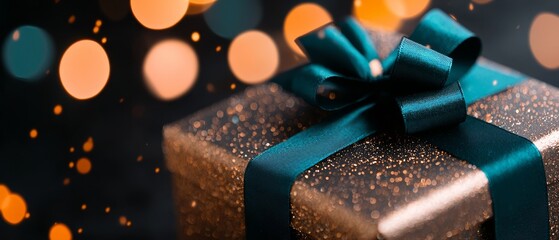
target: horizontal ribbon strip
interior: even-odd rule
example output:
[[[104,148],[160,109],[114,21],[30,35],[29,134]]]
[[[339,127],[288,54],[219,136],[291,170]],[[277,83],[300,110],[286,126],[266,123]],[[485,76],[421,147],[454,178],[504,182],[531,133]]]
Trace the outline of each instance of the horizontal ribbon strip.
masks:
[[[466,106],[480,99],[490,96],[522,81],[526,77],[516,74],[508,74],[486,66],[475,64],[481,50],[481,43],[479,39],[439,10],[433,10],[425,15],[410,38],[404,38],[392,53],[381,62],[367,34],[356,21],[351,18],[323,27],[301,37],[297,41],[312,63],[290,71],[277,79],[284,88],[293,92],[319,108],[330,111],[335,111],[331,118],[300,133],[260,154],[250,161],[245,172],[244,191],[246,230],[248,239],[289,239],[291,235],[290,228],[290,193],[292,184],[301,173],[336,152],[382,129],[396,129],[408,134],[419,134],[442,149],[479,167],[488,176],[493,205],[497,239],[549,238],[546,183],[541,157],[537,149],[530,141],[499,128],[467,116]]]

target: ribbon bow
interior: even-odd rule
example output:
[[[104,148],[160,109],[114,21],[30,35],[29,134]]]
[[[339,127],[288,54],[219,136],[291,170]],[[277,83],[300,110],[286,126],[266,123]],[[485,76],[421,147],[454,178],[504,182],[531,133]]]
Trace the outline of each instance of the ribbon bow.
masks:
[[[351,17],[331,25],[327,25],[298,38],[297,42],[312,63],[293,71],[295,77],[291,79],[287,88],[303,98],[309,103],[328,111],[343,109],[356,105],[362,101],[382,103],[383,112],[390,112],[397,115],[386,115],[391,122],[399,118],[405,133],[414,133],[442,126],[456,124],[464,121],[466,117],[466,106],[463,93],[458,81],[473,65],[480,53],[481,41],[469,31],[449,18],[446,14],[439,10],[434,10],[427,13],[410,38],[403,37],[400,43],[388,57],[381,62],[376,50],[364,29]]]

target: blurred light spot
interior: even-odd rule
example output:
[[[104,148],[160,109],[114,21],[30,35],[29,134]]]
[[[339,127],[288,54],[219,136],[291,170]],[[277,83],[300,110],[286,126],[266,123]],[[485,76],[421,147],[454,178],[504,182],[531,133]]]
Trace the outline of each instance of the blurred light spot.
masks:
[[[75,165],[76,164],[75,163],[73,161],[69,162],[69,166],[68,164],[69,168],[73,168]]]
[[[127,221],[126,224],[127,227],[131,227],[132,223],[131,221]]]
[[[163,100],[172,100],[181,96],[193,87],[196,80],[199,68],[198,58],[194,50],[186,43],[180,40],[174,39],[170,39],[159,42],[150,49],[144,60],[143,67],[143,72],[145,81],[148,87],[155,96]]]
[[[332,18],[328,12],[328,11],[319,5],[314,3],[303,3],[296,6],[290,10],[285,19],[283,27],[284,35],[285,40],[290,48],[300,55],[304,55],[302,51],[295,42],[296,38],[307,33],[332,21]]]
[[[356,18],[362,22],[366,26],[386,31],[397,31],[401,23],[401,19],[390,10],[386,4],[384,0],[354,0],[354,5],[353,12]]]
[[[29,133],[30,138],[34,139],[38,137],[38,131],[35,129],[31,129]]]
[[[27,213],[26,213],[24,218],[27,219],[29,219],[31,215],[30,214],[28,211]]]
[[[107,42],[107,38],[105,37],[104,36],[101,40],[101,43],[104,44]]]
[[[53,113],[56,115],[60,115],[62,113],[63,109],[61,105],[59,104],[57,104],[53,109]]]
[[[234,83],[233,83],[230,85],[230,89],[233,90],[237,89],[236,88],[236,84]]]
[[[1,208],[3,201],[10,193],[9,188],[6,186],[2,184],[0,184],[0,211],[1,209]]]
[[[187,11],[189,3],[189,0],[132,0],[130,1],[132,12],[133,14],[140,23],[147,28],[157,30],[166,29],[171,27],[178,23],[183,18]]]
[[[210,83],[209,82],[206,86],[206,90],[211,93],[215,92],[215,88],[214,84]]]
[[[220,52],[221,50],[221,46],[217,45],[219,46],[216,46],[216,50],[215,48],[216,52]]]
[[[222,37],[231,39],[240,33],[256,27],[260,21],[262,15],[262,11],[260,1],[256,0],[219,0],[207,11],[204,14],[205,21],[213,32]]]
[[[93,33],[97,34],[99,32],[100,28],[99,26],[94,26],[92,32],[93,30]]]
[[[477,4],[486,4],[492,2],[492,0],[473,0],[471,1]]]
[[[120,216],[119,219],[119,224],[123,226],[126,224],[127,220],[128,219],[124,216]]]
[[[187,13],[187,15],[193,15],[205,12],[207,10],[217,1],[215,0],[190,0],[190,4]]]
[[[136,158],[137,162],[141,162],[143,160],[143,156],[141,155],[137,156],[137,160]]]
[[[85,203],[81,205],[81,210],[86,210],[87,209],[87,205]]]
[[[108,57],[103,47],[96,42],[91,40],[80,40],[71,45],[64,53],[60,61],[59,72],[61,82],[65,90],[74,98],[82,100],[91,98],[100,93],[108,81],[110,72],[110,66]]]
[[[83,228],[78,228],[77,232],[79,233],[77,234],[82,234],[83,232]]]
[[[200,34],[197,32],[193,32],[191,35],[191,37],[192,41],[197,42],[200,40]]]
[[[84,157],[78,160],[76,166],[77,171],[81,174],[85,174],[84,175],[90,172],[92,167],[92,165],[89,159]]]
[[[71,240],[72,238],[72,234],[70,230],[65,224],[61,223],[55,223],[51,228],[49,234],[49,240]]]
[[[70,183],[70,179],[69,178],[65,178],[63,181],[63,185],[66,186],[68,186]]]
[[[84,152],[90,152],[92,151],[94,146],[94,142],[92,137],[89,137],[83,144],[82,149],[83,147]]]
[[[160,168],[158,166],[157,168],[156,166],[155,171],[156,174],[160,172]]]
[[[110,213],[111,209],[110,207],[106,207],[105,209],[105,213]]]
[[[72,153],[76,150],[75,149],[74,147],[70,147],[69,150],[70,153]]]
[[[468,6],[469,10],[469,11],[473,11],[474,10],[474,6],[473,3],[469,3],[469,8]]]
[[[374,59],[369,62],[369,66],[371,70],[372,75],[373,77],[377,77],[383,74],[383,69],[381,63],[378,59]]]
[[[20,223],[24,218],[27,212],[27,208],[25,200],[21,196],[17,194],[10,194],[4,198],[0,207],[2,215],[5,221],[10,224],[15,225]]]
[[[19,30],[15,30],[12,35],[12,40],[14,41],[18,41],[20,37],[20,34]]]
[[[68,23],[73,24],[74,23],[76,19],[75,15],[71,15],[68,20]]]
[[[249,84],[255,84],[264,82],[274,75],[279,64],[279,54],[276,45],[271,37],[262,32],[253,30],[242,33],[233,40],[229,48],[228,57],[229,66],[236,77],[243,82]]]
[[[5,41],[3,48],[3,61],[9,73],[15,77],[24,80],[36,80],[45,74],[51,64],[54,50],[53,43],[49,35],[42,29],[32,26],[22,26],[13,31]]]
[[[122,20],[128,13],[130,8],[129,0],[99,0],[100,7],[102,12],[111,20],[116,21]]]
[[[531,25],[529,35],[530,48],[535,58],[542,66],[548,69],[555,69],[559,68],[559,16],[551,13],[541,13],[536,16]]]
[[[96,20],[95,25],[96,26],[101,27],[102,25],[102,20],[98,20],[100,19]]]
[[[403,18],[412,18],[417,16],[425,11],[430,4],[430,0],[384,0],[384,2],[390,11],[397,16]]]

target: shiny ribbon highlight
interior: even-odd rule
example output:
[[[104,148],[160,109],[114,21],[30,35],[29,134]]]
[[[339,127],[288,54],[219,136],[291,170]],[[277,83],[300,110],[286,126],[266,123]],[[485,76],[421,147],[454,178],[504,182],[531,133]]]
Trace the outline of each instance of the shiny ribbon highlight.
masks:
[[[444,150],[481,168],[488,178],[492,195],[497,239],[517,239],[525,236],[534,239],[547,238],[549,234],[546,184],[542,161],[537,148],[528,140],[466,115],[467,105],[503,90],[522,81],[526,77],[514,74],[508,74],[475,63],[481,51],[481,41],[470,32],[439,10],[432,10],[423,18],[410,38],[402,38],[401,42],[388,57],[381,61],[367,34],[352,17],[321,28],[301,37],[297,41],[312,63],[289,72],[278,78],[282,86],[303,98],[309,103],[327,111],[335,111],[331,118],[300,133],[262,153],[250,161],[245,172],[245,210],[247,239],[290,239],[290,189],[298,175],[334,153],[382,129],[396,129],[408,134],[419,134]],[[491,85],[492,79],[499,79],[499,85]],[[512,184],[519,184],[521,190],[512,188]]]

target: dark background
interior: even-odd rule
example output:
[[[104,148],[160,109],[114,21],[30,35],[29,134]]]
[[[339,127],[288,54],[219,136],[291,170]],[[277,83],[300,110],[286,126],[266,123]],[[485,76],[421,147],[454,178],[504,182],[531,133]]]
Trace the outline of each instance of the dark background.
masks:
[[[0,84],[0,181],[26,200],[31,217],[18,225],[12,226],[0,220],[0,239],[47,239],[49,230],[53,223],[62,222],[69,226],[75,239],[176,239],[176,225],[169,172],[165,168],[161,145],[163,124],[175,121],[245,88],[232,74],[227,65],[227,50],[230,40],[215,35],[207,26],[202,15],[187,16],[177,25],[164,31],[152,31],[141,26],[129,12],[122,20],[112,21],[106,18],[101,11],[98,0],[84,1],[59,0],[0,0],[0,40],[4,41],[15,28],[24,25],[35,25],[47,31],[52,37],[56,48],[54,61],[49,75],[36,82],[21,81],[10,76],[2,65]],[[559,87],[558,70],[547,70],[538,64],[530,51],[528,40],[529,27],[534,17],[544,11],[559,14],[559,1],[541,0],[526,1],[496,0],[486,5],[475,5],[474,11],[468,11],[469,0],[438,0],[431,3],[431,7],[437,7],[457,17],[458,21],[479,35],[483,40],[484,56]],[[160,101],[148,92],[141,75],[142,59],[152,44],[168,37],[182,38],[194,47],[200,62],[200,72],[195,86],[181,98],[170,102]],[[111,66],[110,80],[102,92],[92,100],[76,101],[65,92],[59,81],[57,70],[61,55],[70,44],[80,39],[89,38],[99,41],[105,35],[109,40],[103,46],[109,55]],[[288,0],[262,0],[262,18],[257,28],[279,37],[286,12],[302,1]],[[351,13],[352,0],[329,1],[316,1],[329,11],[335,19]],[[88,175],[80,175],[67,164],[84,156],[91,159],[94,168]],[[94,150],[85,154],[81,147],[88,137],[94,138]],[[103,25],[100,34],[93,34],[91,30],[96,19],[103,19]],[[123,215],[133,223],[130,227],[120,226],[118,218]],[[191,31],[198,31],[203,38],[194,44],[190,39]],[[53,108],[57,104],[64,106],[61,116],[53,115]],[[38,139],[31,139],[28,132],[35,127],[39,133]],[[418,19],[411,19],[403,29],[408,32]],[[124,8],[128,8],[129,0],[114,0]],[[76,14],[76,22],[68,25],[68,17]],[[207,84],[213,84],[215,91],[208,93]],[[71,179],[69,186],[62,185],[65,178]],[[217,44],[222,46],[222,52],[214,51]],[[111,213],[105,214],[104,208],[111,206]],[[280,37],[279,48],[286,48]],[[80,210],[83,203],[88,204],[85,211]],[[238,86],[233,90],[229,87],[233,82]],[[69,147],[75,147],[75,153],[69,153]],[[76,233],[81,226],[83,234]],[[157,167],[161,168],[161,172],[155,173]],[[141,154],[143,161],[136,161]]]

